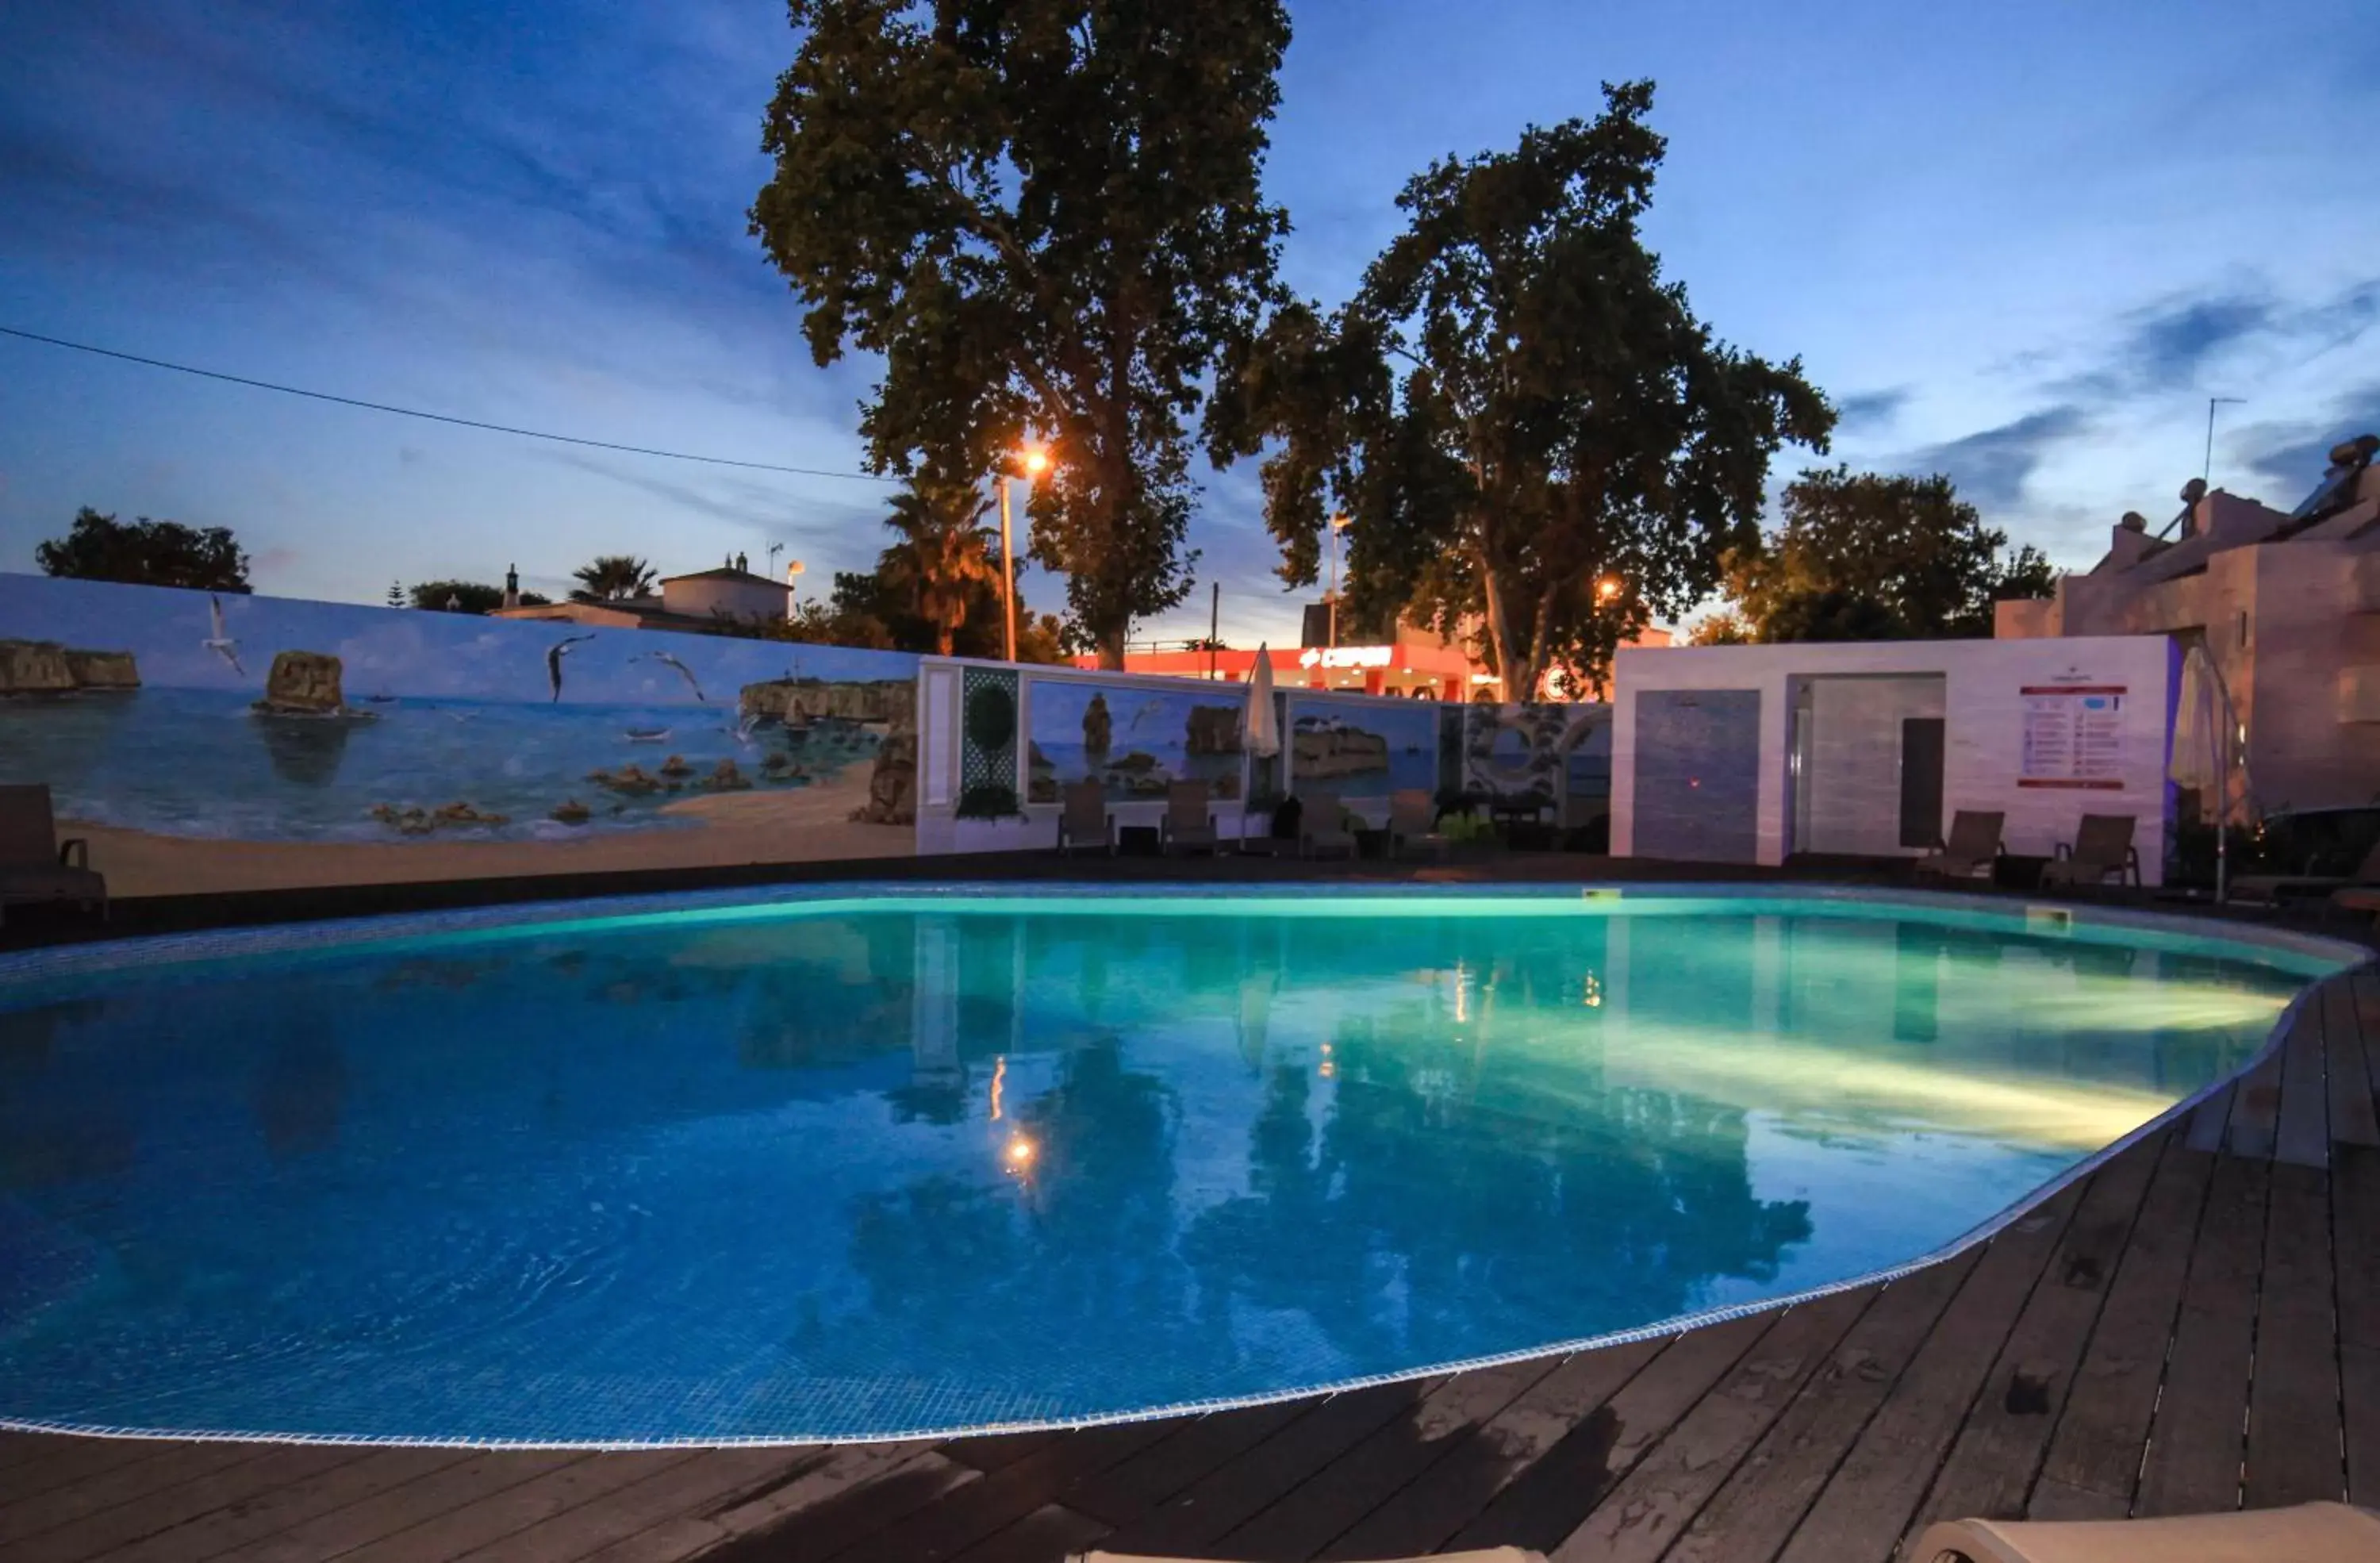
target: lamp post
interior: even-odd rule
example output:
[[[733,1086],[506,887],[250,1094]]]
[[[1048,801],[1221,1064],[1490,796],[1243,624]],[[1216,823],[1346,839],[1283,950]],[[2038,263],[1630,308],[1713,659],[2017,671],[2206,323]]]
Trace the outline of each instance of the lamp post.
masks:
[[[999,476],[1000,527],[1002,553],[1004,636],[1004,660],[1015,662],[1017,621],[1014,586],[1013,546],[1010,475],[1003,473]],[[1017,461],[1029,483],[1048,469],[1050,458],[1044,448],[1028,445],[1019,452]]]
[[[1337,615],[1340,594],[1340,537],[1351,523],[1351,518],[1342,513],[1333,513],[1329,521],[1331,545],[1330,585],[1327,595],[1328,613],[1327,645],[1332,648],[1336,648],[1338,634]]]

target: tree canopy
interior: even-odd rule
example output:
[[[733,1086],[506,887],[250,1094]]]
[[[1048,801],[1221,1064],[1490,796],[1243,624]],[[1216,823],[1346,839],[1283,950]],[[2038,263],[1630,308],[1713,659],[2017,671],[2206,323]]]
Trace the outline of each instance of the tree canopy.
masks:
[[[1408,226],[1369,267],[1356,297],[1331,318],[1305,304],[1280,310],[1260,344],[1236,363],[1209,426],[1220,454],[1263,450],[1267,516],[1293,586],[1315,580],[1322,529],[1334,511],[1347,515],[1351,592],[1359,612],[1408,606],[1444,630],[1472,620],[1510,697],[1527,699],[1554,664],[1597,679],[1616,646],[1658,615],[1683,614],[1718,583],[1726,552],[1754,543],[1770,456],[1788,441],[1823,452],[1835,414],[1793,360],[1778,365],[1718,342],[1639,236],[1665,142],[1646,126],[1652,85],[1607,85],[1601,115],[1525,131],[1515,150],[1438,162],[1408,183],[1398,199]]]
[[[1005,636],[1001,619],[1001,574],[997,536],[980,524],[990,503],[974,486],[914,479],[906,491],[894,497],[887,521],[898,539],[880,558],[877,575],[913,616],[923,621],[931,634],[930,650],[952,656],[957,633],[973,624],[989,629],[993,656],[1004,654]]]
[[[157,522],[144,516],[128,524],[87,506],[79,509],[66,538],[39,542],[34,551],[37,563],[48,576],[249,594],[249,558],[227,527],[195,528],[169,520]]]
[[[656,572],[647,561],[632,556],[599,556],[574,572],[574,576],[581,585],[571,592],[572,600],[600,602],[648,596],[653,591]]]
[[[1287,218],[1263,200],[1259,180],[1290,25],[1281,0],[790,0],[791,19],[803,36],[764,118],[763,145],[776,167],[749,211],[752,231],[807,306],[803,331],[821,367],[854,347],[882,355],[885,371],[864,408],[862,430],[873,468],[973,479],[999,471],[1028,431],[1053,442],[1053,469],[1029,503],[1032,555],[1066,575],[1069,607],[1109,666],[1118,666],[1131,623],[1181,602],[1191,586],[1189,429],[1208,373],[1256,330]]]
[[[504,588],[498,586],[458,580],[440,580],[415,584],[406,592],[412,607],[418,610],[450,611],[477,614],[485,614],[504,606]],[[521,592],[520,603],[528,606],[545,605],[551,600],[533,592]]]
[[[1960,500],[1949,478],[1854,474],[1840,466],[1805,471],[1783,491],[1781,525],[1772,536],[1730,558],[1727,589],[1757,639],[1765,641],[1989,637],[1997,600],[2051,595],[2056,575],[2045,555],[2030,545],[2008,553],[2006,533],[1985,525],[1974,506]]]

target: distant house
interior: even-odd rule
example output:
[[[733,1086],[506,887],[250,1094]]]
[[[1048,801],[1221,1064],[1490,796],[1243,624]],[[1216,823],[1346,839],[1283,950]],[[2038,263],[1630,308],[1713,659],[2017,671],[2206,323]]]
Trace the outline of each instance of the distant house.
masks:
[[[2161,633],[2204,642],[2226,681],[2247,733],[2247,768],[2257,800],[2265,809],[2369,804],[2380,794],[2380,467],[2373,464],[2380,438],[2367,435],[2335,447],[2321,482],[2289,513],[2193,481],[2183,491],[2183,511],[2155,536],[2138,514],[2128,514],[2114,528],[2108,553],[2086,574],[2063,576],[2052,600],[1998,603],[1995,635],[2002,639]]]
[[[554,621],[598,627],[657,629],[701,633],[717,631],[725,624],[761,624],[783,621],[790,615],[794,588],[732,563],[703,571],[662,579],[659,595],[596,601],[571,600],[549,604],[498,609],[494,615],[512,619]]]

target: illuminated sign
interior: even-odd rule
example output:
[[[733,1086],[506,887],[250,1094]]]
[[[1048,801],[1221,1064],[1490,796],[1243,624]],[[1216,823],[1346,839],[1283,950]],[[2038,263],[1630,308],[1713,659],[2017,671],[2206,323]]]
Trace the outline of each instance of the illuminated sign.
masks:
[[[1307,648],[1301,655],[1299,666],[1309,669],[1318,666],[1327,669],[1365,668],[1385,668],[1391,662],[1394,648],[1390,646],[1347,647],[1326,648]]]

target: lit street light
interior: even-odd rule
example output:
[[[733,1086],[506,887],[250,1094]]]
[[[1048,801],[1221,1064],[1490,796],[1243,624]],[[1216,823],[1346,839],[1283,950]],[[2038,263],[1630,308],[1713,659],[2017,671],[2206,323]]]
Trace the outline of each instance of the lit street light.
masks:
[[[1005,660],[1013,664],[1016,660],[1016,616],[1014,580],[1010,476],[1004,473],[998,476],[1001,543],[1002,558],[1002,588]],[[1047,472],[1051,461],[1045,448],[1030,444],[1019,452],[1016,460],[1029,484]]]

